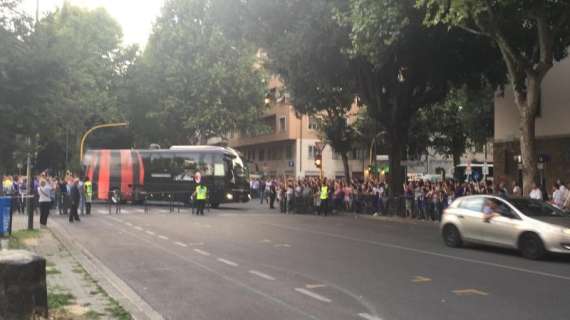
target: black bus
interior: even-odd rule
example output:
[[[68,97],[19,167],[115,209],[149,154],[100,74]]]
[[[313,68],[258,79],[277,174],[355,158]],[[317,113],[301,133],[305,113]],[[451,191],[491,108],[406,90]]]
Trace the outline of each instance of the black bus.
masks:
[[[124,200],[137,202],[145,199],[166,200],[172,199],[176,201],[189,202],[195,187],[194,179],[196,172],[200,172],[203,181],[209,189],[209,201],[214,208],[222,203],[237,202],[246,202],[250,200],[249,179],[248,170],[239,154],[234,150],[229,148],[210,146],[175,146],[168,149],[146,150],[91,150],[87,152],[84,161],[85,173],[93,183],[96,198],[102,200],[108,200],[112,192],[116,190],[120,192]]]

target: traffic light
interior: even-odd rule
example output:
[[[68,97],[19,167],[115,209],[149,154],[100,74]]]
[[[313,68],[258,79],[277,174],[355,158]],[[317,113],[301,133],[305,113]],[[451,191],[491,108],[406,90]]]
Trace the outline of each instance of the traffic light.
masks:
[[[322,166],[322,156],[320,154],[316,154],[318,155],[315,155],[315,157],[314,161],[315,165],[317,168],[321,168]]]

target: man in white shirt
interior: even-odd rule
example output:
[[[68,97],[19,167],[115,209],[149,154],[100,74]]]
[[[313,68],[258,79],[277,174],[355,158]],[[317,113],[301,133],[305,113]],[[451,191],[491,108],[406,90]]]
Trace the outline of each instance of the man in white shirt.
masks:
[[[529,195],[531,199],[539,200],[543,200],[542,193],[540,189],[535,182],[534,184],[533,182],[533,187]]]
[[[563,191],[558,183],[557,182],[554,186],[553,195],[552,199],[555,206],[559,207],[560,209],[564,204],[564,200],[565,202]]]

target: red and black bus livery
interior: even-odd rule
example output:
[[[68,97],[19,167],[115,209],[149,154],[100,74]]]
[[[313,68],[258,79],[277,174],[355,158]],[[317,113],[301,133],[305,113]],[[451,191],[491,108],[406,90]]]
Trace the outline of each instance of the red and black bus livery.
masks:
[[[249,177],[247,168],[239,155],[234,149],[210,146],[176,146],[169,149],[147,150],[89,150],[84,157],[84,166],[86,174],[93,183],[95,197],[100,200],[108,200],[112,191],[119,190],[124,201],[141,201],[150,198],[158,200],[166,200],[173,198],[177,201],[190,202],[190,196],[195,188],[194,176],[196,172],[200,172],[204,183],[209,187],[209,201],[214,207],[222,203],[233,202],[244,202],[250,200]]]

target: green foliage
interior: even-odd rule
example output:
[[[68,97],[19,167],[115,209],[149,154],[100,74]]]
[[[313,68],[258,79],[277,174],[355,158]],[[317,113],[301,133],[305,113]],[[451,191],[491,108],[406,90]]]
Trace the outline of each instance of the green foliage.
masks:
[[[270,0],[261,2],[255,0],[251,3],[248,11],[257,14],[249,19],[257,21],[266,28],[250,30],[250,37],[254,39],[266,50],[268,57],[265,66],[274,73],[280,76],[291,96],[291,102],[298,113],[310,115],[319,120],[319,127],[323,136],[322,139],[341,155],[347,169],[347,153],[352,150],[356,134],[346,119],[356,100],[356,71],[353,60],[343,51],[350,48],[349,29],[339,25],[334,14],[340,1],[315,0],[311,1],[290,1]]]
[[[50,310],[56,309],[60,309],[70,305],[74,303],[75,297],[71,294],[66,292],[62,292],[51,290],[48,293],[48,306]]]
[[[8,18],[4,17],[0,32],[0,111],[2,115],[0,122],[0,167],[14,172],[16,162],[22,163],[23,144],[19,142],[29,136],[33,138],[35,153],[38,157],[37,170],[48,168],[60,168],[64,164],[63,153],[49,154],[54,150],[63,150],[65,141],[69,139],[70,153],[77,155],[79,136],[91,125],[119,118],[116,90],[119,85],[126,50],[120,48],[121,33],[120,26],[102,9],[84,10],[65,3],[62,7],[49,14],[32,27],[29,18],[12,12]]]
[[[154,142],[169,144],[189,144],[203,142],[208,138],[216,136],[227,136],[230,132],[243,131],[255,127],[254,121],[262,108],[264,88],[262,70],[255,68],[257,48],[243,42],[237,42],[225,35],[222,23],[216,19],[218,16],[210,2],[194,0],[173,0],[166,3],[161,15],[156,22],[155,27],[143,56],[134,72],[134,79],[136,94],[145,97],[141,104],[131,106],[132,113],[143,114],[152,121],[156,122],[162,139]],[[132,120],[145,122],[145,119],[136,118]],[[140,125],[135,122],[134,126],[140,129]]]

